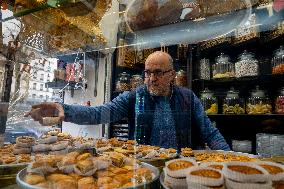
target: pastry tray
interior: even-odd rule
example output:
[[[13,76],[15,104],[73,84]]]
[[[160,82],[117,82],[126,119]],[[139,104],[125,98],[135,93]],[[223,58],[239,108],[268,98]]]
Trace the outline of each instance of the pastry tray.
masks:
[[[159,181],[158,183],[158,181],[160,173],[158,169],[158,168],[155,167],[149,164],[141,162],[142,166],[142,167],[150,169],[153,172],[154,176],[153,180],[150,182],[145,184],[145,183],[138,185],[134,187],[120,188],[121,189],[147,189],[158,188]],[[17,174],[16,181],[19,186],[24,189],[40,189],[40,188],[29,184],[25,182],[24,181],[24,177],[26,176],[27,172],[27,168],[24,168]]]
[[[252,158],[259,158],[259,156],[252,154],[240,152],[231,151],[217,150],[193,150],[194,155],[195,154],[198,153],[196,154],[201,153],[210,153],[208,154],[213,153],[228,154],[232,154],[238,156],[246,156]]]

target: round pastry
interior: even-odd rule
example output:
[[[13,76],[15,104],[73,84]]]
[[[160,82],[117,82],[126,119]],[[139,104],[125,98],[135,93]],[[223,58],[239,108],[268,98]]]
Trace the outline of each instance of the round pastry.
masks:
[[[187,183],[189,187],[192,183],[200,184],[201,185],[213,187],[214,186],[223,186],[224,184],[224,179],[222,173],[218,170],[212,168],[204,167],[194,167],[187,173],[186,177]]]
[[[34,137],[26,136],[21,136],[16,138],[16,142],[17,146],[23,147],[26,148],[30,147],[35,143],[35,139]]]
[[[57,136],[47,135],[42,135],[40,139],[37,141],[41,144],[48,144],[55,143],[57,140]]]
[[[69,143],[68,141],[60,141],[58,142],[57,142],[51,145],[51,151],[57,151],[62,150],[67,148]]]
[[[1,159],[4,165],[5,164],[11,164],[16,163],[17,159],[16,156],[12,155],[9,155],[1,157]]]
[[[33,161],[32,160],[32,158],[30,154],[23,154],[19,155],[17,159],[18,159],[18,163],[25,163]]]
[[[269,176],[267,171],[263,168],[256,164],[251,162],[230,162],[226,163],[223,169],[223,172],[225,177],[234,181],[243,182],[266,182],[269,180]]]
[[[257,164],[266,170],[269,174],[270,175],[270,179],[273,181],[279,181],[284,180],[284,166],[280,164],[272,162],[264,161],[257,161],[256,164]]]
[[[200,166],[201,167],[207,167],[215,169],[222,171],[224,167],[224,164],[221,162],[203,162],[205,163],[201,163]]]
[[[178,188],[180,189],[187,188],[186,178],[186,174],[193,166],[197,165],[195,161],[189,158],[184,158],[180,159],[177,159],[166,162],[166,165],[164,169],[165,175],[165,182],[169,183],[172,188]]]
[[[186,174],[192,167],[197,165],[197,162],[196,164],[195,160],[188,158],[183,158],[179,159],[176,159],[168,161],[165,164],[165,173],[172,177],[186,177]]]
[[[35,152],[45,152],[50,151],[50,147],[51,148],[49,144],[37,144],[33,146],[32,147],[32,151]]]
[[[13,153],[16,154],[30,154],[31,152],[31,148],[29,147],[25,148],[14,148]]]

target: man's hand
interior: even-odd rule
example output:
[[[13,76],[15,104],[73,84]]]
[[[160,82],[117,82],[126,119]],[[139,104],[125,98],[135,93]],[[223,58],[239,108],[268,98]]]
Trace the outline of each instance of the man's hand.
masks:
[[[33,105],[31,111],[25,114],[25,117],[31,116],[35,121],[39,121],[39,123],[43,125],[43,118],[46,117],[59,117],[59,120],[62,121],[64,120],[64,110],[61,104],[57,103],[40,103],[42,104]]]

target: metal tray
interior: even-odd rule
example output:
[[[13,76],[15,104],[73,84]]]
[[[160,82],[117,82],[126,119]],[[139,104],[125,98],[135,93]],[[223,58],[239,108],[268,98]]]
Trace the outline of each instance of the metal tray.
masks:
[[[7,186],[13,184],[17,183],[16,182],[15,178],[16,178],[18,172],[26,167],[27,167],[28,163],[22,163],[20,164],[8,164],[0,165],[0,180],[1,186]]]
[[[159,177],[160,173],[158,169],[158,168],[155,167],[151,165],[146,163],[142,163],[142,167],[150,169],[154,174],[155,175],[152,181],[148,183],[144,184],[137,185],[136,187],[132,187],[122,188],[120,189],[149,189],[158,188],[159,186]],[[22,170],[17,174],[16,181],[19,186],[24,189],[40,189],[40,188],[29,184],[24,181],[24,179],[27,173],[27,168],[25,168]]]

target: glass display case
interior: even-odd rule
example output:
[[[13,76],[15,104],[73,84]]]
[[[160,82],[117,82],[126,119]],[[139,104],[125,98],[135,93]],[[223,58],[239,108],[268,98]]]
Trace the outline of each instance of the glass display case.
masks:
[[[0,185],[15,184],[17,173],[18,184],[25,188],[54,186],[54,188],[144,188],[189,188],[198,186],[206,188],[228,188],[232,186],[272,188],[272,184],[284,185],[283,181],[275,180],[275,177],[256,177],[257,183],[248,183],[240,177],[232,181],[230,175],[216,169],[228,164],[245,165],[266,175],[256,159],[260,157],[283,156],[284,114],[283,93],[284,70],[283,72],[284,10],[281,1],[213,0],[126,0],[8,0],[1,1],[0,78]],[[213,182],[202,177],[209,172],[217,177]],[[179,173],[182,168],[190,179]],[[284,168],[280,164],[274,163],[277,168]],[[239,173],[246,178],[247,174]],[[249,163],[241,161],[253,161]]]

